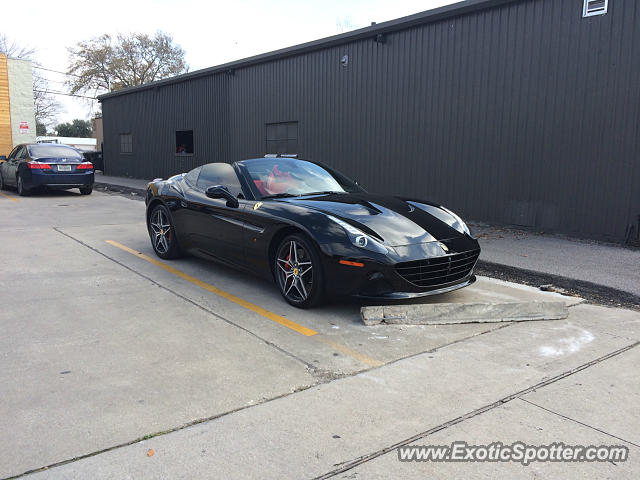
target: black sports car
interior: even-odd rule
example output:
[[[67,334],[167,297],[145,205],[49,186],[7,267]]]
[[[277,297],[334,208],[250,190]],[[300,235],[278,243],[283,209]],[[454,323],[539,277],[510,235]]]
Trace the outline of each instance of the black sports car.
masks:
[[[248,270],[274,280],[287,302],[298,307],[307,307],[317,304],[325,294],[334,294],[397,299],[441,293],[467,286],[475,281],[473,269],[481,250],[465,224],[457,215],[443,207],[419,200],[368,194],[355,182],[336,171],[316,162],[280,157],[266,157],[239,161],[233,164],[211,163],[165,180],[158,179],[149,184],[146,197],[148,230],[154,250],[159,257],[169,259],[188,252]]]

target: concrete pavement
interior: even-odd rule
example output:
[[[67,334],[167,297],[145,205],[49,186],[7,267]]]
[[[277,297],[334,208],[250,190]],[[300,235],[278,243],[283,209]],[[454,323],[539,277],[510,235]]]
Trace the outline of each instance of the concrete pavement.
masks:
[[[152,180],[138,179],[106,175],[101,172],[95,172],[95,178],[96,186],[123,187],[139,192],[146,190],[147,184]]]
[[[536,322],[516,325],[278,399],[195,426],[130,445],[37,474],[35,478],[225,478],[497,478],[540,478],[556,474],[564,478],[636,478],[640,470],[640,446],[635,432],[640,425],[633,411],[640,387],[637,375],[618,376],[624,369],[640,360],[637,340],[640,336],[640,314],[614,312],[594,306],[573,306],[571,319],[558,326],[557,322]],[[399,444],[444,445],[456,440],[475,444],[520,441],[538,445],[561,441],[567,444],[625,445],[631,449],[628,463],[559,464],[549,463],[527,467],[517,464],[399,463],[394,446]],[[633,339],[619,337],[612,332],[625,333]],[[605,386],[606,382],[615,383],[616,388]],[[564,352],[566,345],[575,345]]]
[[[343,301],[305,312],[287,305],[270,283],[203,260],[188,258],[157,264],[144,259],[153,256],[144,222],[144,204],[119,195],[54,192],[23,198],[8,190],[0,199],[1,272],[0,277],[0,359],[0,430],[5,434],[0,445],[0,478],[315,478],[405,478],[430,476],[503,477],[508,475],[636,478],[640,473],[635,407],[640,388],[634,375],[640,334],[640,313],[579,303],[577,299],[482,277],[469,288],[438,297],[409,302],[564,300],[571,306],[567,320],[499,324],[363,326],[358,318],[361,302]],[[620,464],[543,464],[527,467],[511,464],[400,464],[393,445],[410,442],[431,443],[439,442],[449,439],[489,442],[512,438],[536,444],[549,439],[574,443],[623,443],[631,449],[630,461]],[[309,337],[276,321],[266,311],[317,332]],[[233,302],[205,286],[228,292],[247,303]],[[130,251],[118,248],[108,239],[126,246]],[[247,304],[261,307],[264,311],[247,309]]]

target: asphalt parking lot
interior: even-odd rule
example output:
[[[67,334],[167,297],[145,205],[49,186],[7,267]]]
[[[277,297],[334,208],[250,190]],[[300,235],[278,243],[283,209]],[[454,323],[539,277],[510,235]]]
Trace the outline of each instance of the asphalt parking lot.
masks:
[[[562,299],[571,305],[569,319],[557,321],[421,326],[364,326],[359,317],[360,301],[342,301],[304,312],[287,305],[270,283],[194,257],[162,262],[153,254],[144,223],[144,202],[128,196],[98,192],[84,197],[72,190],[18,198],[13,190],[0,194],[0,285],[2,308],[0,312],[2,368],[0,372],[0,478],[194,478],[494,478],[498,477],[637,478],[640,474],[640,377],[636,374],[640,358],[640,313],[582,303],[577,299],[482,277],[470,288],[420,302],[501,301]],[[630,450],[628,461],[599,463],[467,463],[399,462],[395,446],[445,444],[456,440],[479,444],[520,441],[536,444],[626,445]]]

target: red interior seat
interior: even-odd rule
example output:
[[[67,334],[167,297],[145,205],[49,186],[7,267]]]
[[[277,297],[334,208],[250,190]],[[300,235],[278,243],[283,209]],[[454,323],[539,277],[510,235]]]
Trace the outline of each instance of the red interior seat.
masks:
[[[254,180],[254,183],[256,187],[262,195],[266,195],[268,194],[265,187],[265,182],[262,180]]]

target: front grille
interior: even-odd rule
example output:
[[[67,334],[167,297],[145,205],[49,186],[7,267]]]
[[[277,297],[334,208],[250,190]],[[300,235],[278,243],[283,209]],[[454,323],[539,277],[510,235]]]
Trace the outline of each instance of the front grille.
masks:
[[[480,249],[421,260],[400,263],[395,266],[396,271],[407,281],[419,287],[434,287],[463,279],[471,272],[480,254]]]

